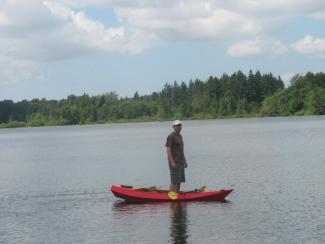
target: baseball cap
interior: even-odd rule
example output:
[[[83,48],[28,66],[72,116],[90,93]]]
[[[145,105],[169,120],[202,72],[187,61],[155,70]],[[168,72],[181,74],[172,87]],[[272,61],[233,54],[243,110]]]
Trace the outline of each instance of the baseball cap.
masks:
[[[180,120],[177,120],[173,121],[173,126],[182,125],[182,122]]]

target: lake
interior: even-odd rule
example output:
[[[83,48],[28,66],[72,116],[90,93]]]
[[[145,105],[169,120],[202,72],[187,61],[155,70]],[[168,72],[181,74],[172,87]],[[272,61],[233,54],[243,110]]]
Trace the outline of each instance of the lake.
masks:
[[[6,129],[0,129],[0,243],[149,243],[309,243],[325,243],[325,116],[313,117],[267,118],[193,121],[184,121],[182,133],[185,146],[185,153],[189,166],[186,172],[186,182],[181,189],[189,190],[205,185],[210,189],[234,188],[234,192],[229,195],[226,202],[207,202],[140,204],[126,204],[113,196],[109,189],[112,184],[125,184],[137,186],[158,186],[164,188],[169,187],[169,174],[165,144],[166,137],[172,131],[171,122],[155,122],[97,125]]]

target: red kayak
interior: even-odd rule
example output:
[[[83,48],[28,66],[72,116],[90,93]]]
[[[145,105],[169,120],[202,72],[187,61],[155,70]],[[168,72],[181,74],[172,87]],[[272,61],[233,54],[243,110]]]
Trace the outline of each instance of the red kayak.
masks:
[[[135,202],[139,203],[144,202],[182,201],[223,201],[234,189],[225,189],[214,191],[203,191],[196,190],[185,192],[176,193],[165,190],[160,190],[155,187],[143,188],[136,188],[131,186],[117,185],[113,185],[111,188],[112,193],[117,197],[123,199],[128,202]]]

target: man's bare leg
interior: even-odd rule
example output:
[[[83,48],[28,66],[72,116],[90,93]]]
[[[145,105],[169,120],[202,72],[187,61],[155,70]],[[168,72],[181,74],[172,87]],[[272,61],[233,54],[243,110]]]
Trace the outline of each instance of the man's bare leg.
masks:
[[[170,191],[175,192],[176,188],[175,190],[176,186],[175,188],[175,183],[171,182],[170,185]]]
[[[176,187],[175,191],[176,190],[175,192],[179,193],[180,191],[180,189],[181,183],[177,183],[176,185],[175,183],[175,189]]]
[[[181,183],[175,183],[171,182],[170,187],[170,191],[172,191],[178,193],[180,192],[180,189]]]

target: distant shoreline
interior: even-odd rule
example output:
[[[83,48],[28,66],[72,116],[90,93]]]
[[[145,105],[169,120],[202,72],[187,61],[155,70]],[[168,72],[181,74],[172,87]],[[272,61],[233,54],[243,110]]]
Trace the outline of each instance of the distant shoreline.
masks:
[[[41,127],[60,126],[64,126],[87,125],[93,125],[116,124],[133,123],[150,122],[163,122],[172,121],[173,119],[174,118],[166,119],[158,119],[152,118],[150,119],[127,119],[113,120],[102,122],[95,122],[79,124],[61,125],[63,124],[47,124],[39,126],[28,125],[28,123],[16,121],[14,121],[10,123],[4,123],[0,124],[0,129],[29,128]],[[235,119],[239,119],[262,118],[272,118],[305,117],[321,117],[325,115],[301,115],[279,116],[265,116],[257,115],[251,114],[253,115],[245,116],[240,116],[236,115],[228,116],[220,116],[216,117],[208,116],[197,116],[189,118],[183,118],[183,120],[188,120],[192,121],[201,120],[216,120]]]

